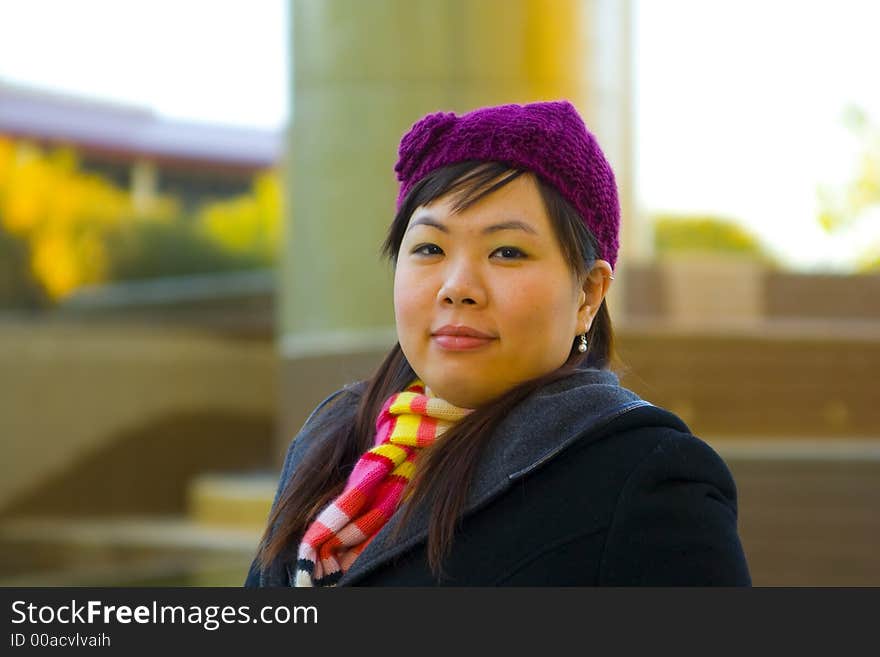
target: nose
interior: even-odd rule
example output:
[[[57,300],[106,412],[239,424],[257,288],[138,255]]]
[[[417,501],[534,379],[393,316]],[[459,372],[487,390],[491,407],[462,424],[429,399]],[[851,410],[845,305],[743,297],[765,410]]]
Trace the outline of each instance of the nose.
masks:
[[[484,305],[486,301],[486,293],[480,273],[474,265],[465,259],[460,259],[454,263],[450,263],[444,272],[443,283],[438,291],[438,300],[441,304],[454,305]]]

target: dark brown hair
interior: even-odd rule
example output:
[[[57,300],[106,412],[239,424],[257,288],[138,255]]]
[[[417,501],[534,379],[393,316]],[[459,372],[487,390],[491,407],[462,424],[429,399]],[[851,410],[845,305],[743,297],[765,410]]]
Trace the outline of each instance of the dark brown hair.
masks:
[[[461,517],[474,470],[495,429],[514,407],[544,385],[571,375],[579,366],[610,369],[613,352],[613,334],[607,306],[604,299],[587,334],[588,351],[581,354],[574,340],[568,359],[560,368],[542,376],[521,383],[471,413],[451,427],[437,443],[420,453],[416,472],[408,488],[399,529],[403,527],[413,509],[430,501],[432,508],[429,521],[428,562],[436,576],[442,576],[441,563],[451,547],[457,523]],[[269,519],[257,558],[264,569],[285,550],[296,548],[314,516],[341,493],[348,476],[360,456],[372,446],[376,419],[384,401],[391,395],[404,389],[416,376],[397,342],[366,384],[352,422],[330,407],[320,425],[328,438],[312,445],[280,494]],[[394,267],[409,219],[416,208],[450,194],[454,212],[461,211],[521,175],[535,175],[498,163],[469,161],[437,169],[414,186],[392,222],[381,251]],[[578,212],[551,186],[535,176],[543,201],[562,251],[576,280],[582,283],[597,259],[597,245]]]

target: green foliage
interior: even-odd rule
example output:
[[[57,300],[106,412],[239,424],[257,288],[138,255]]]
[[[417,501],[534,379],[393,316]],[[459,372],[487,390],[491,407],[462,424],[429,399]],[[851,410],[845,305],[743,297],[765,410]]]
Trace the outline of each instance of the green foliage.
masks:
[[[192,222],[178,220],[170,222],[125,222],[113,233],[108,236],[107,243],[109,258],[109,280],[126,280],[240,270],[263,267],[269,264],[263,256],[245,253],[233,253],[199,231]]]
[[[769,256],[757,237],[742,227],[729,220],[711,216],[677,215],[665,214],[654,217],[655,249],[658,255],[685,253],[721,253],[751,256],[759,260],[770,260]]]
[[[859,257],[856,263],[856,270],[858,273],[871,274],[880,274],[880,243],[871,246]]]
[[[820,185],[816,191],[820,207],[817,219],[823,229],[830,233],[851,227],[870,209],[880,206],[880,125],[873,123],[865,112],[855,107],[850,107],[845,111],[842,121],[847,128],[859,141],[861,145],[854,178],[841,187],[836,188],[828,185]]]
[[[43,307],[47,302],[46,294],[39,282],[33,274],[29,266],[30,256],[30,250],[27,241],[22,238],[12,235],[4,230],[0,220],[0,308],[29,309],[35,309]]]

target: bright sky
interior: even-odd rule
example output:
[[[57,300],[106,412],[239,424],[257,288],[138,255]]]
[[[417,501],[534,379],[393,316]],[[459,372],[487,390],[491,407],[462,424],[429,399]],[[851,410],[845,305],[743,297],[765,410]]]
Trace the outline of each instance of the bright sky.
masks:
[[[880,216],[847,235],[828,237],[816,223],[816,185],[844,181],[856,162],[856,144],[839,120],[847,104],[859,105],[880,121],[880,86],[878,82],[880,3],[861,0],[740,0],[733,2],[694,0],[633,0],[637,9],[637,139],[639,203],[644,211],[709,212],[733,218],[756,231],[789,264],[800,268],[841,266],[872,238],[880,241]],[[287,0],[152,0],[148,2],[105,0],[0,0],[0,80],[148,106],[169,117],[273,128],[282,126],[288,117]]]
[[[169,117],[273,128],[283,126],[288,112],[287,0],[21,0],[0,0],[0,80],[147,106]]]
[[[857,164],[857,144],[840,120],[848,104],[858,105],[880,122],[880,3],[860,0],[809,1],[779,0],[738,0],[734,2],[687,0],[638,0],[638,20],[638,182],[641,205],[646,210],[706,211],[726,215],[752,228],[791,265],[800,268],[842,266],[872,239],[880,245],[880,215],[865,219],[856,230],[830,238],[817,224],[816,185],[845,181]]]

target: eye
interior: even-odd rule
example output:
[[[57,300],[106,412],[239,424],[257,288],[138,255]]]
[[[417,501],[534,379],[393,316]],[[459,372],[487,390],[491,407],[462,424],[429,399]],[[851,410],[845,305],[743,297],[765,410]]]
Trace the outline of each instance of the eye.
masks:
[[[443,252],[441,248],[435,244],[423,244],[413,249],[412,254],[417,255],[436,255]]]
[[[504,246],[505,247],[500,247],[493,252],[502,254],[501,258],[506,260],[521,259],[525,258],[526,254],[522,251],[516,247]]]

